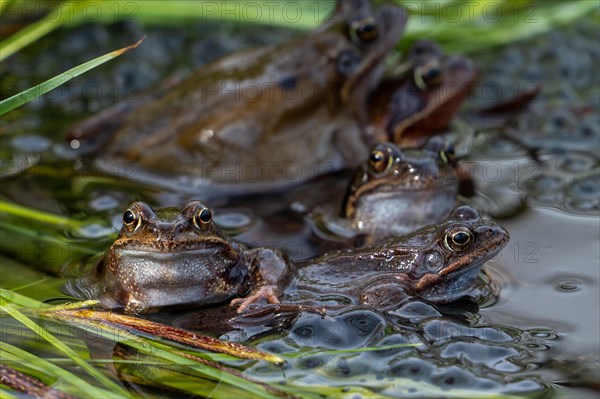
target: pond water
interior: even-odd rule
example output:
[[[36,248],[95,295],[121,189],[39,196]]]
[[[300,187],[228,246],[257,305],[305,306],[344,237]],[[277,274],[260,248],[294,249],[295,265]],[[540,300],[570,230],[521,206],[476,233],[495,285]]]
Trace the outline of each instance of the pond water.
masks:
[[[459,150],[470,155],[464,160],[473,175],[478,194],[468,201],[499,220],[510,233],[511,241],[499,256],[487,264],[478,289],[489,285],[499,293],[483,295],[488,300],[478,304],[468,301],[450,306],[436,306],[415,300],[396,310],[384,313],[363,309],[352,309],[324,316],[309,313],[271,320],[268,325],[220,326],[200,311],[152,316],[189,329],[209,333],[277,353],[296,354],[283,369],[260,362],[238,362],[234,365],[259,381],[338,387],[338,395],[413,397],[477,396],[483,392],[548,397],[598,397],[600,386],[600,184],[599,167],[600,145],[598,25],[593,21],[583,21],[528,41],[472,55],[483,75],[467,110],[496,101],[493,89],[506,96],[533,83],[543,83],[543,92],[527,111],[501,129],[491,128],[479,134],[465,134]],[[141,199],[157,206],[180,205],[191,198],[204,199],[202,194],[184,194],[98,174],[92,165],[73,156],[59,134],[74,120],[149,87],[173,72],[183,74],[227,52],[277,39],[282,41],[299,33],[276,28],[192,25],[187,31],[171,28],[145,28],[131,24],[85,26],[48,37],[6,62],[0,83],[12,93],[85,60],[148,34],[148,39],[139,49],[6,116],[0,150],[3,178],[0,193],[5,200],[76,219],[94,221],[77,230],[66,225],[62,232],[3,214],[1,280],[2,288],[26,287],[18,291],[39,300],[54,301],[64,297],[60,290],[67,262],[77,259],[65,272],[72,275],[85,260],[109,245],[120,225],[121,215],[131,201]],[[281,194],[211,198],[208,202],[222,222],[241,227],[238,239],[254,244],[278,245],[295,257],[306,257],[325,250],[316,242],[304,215],[319,199],[307,194],[320,184],[334,187],[330,198],[341,198],[348,174],[340,173]],[[8,225],[34,228],[37,233],[69,238],[76,246],[53,253],[55,246],[47,243],[36,246],[34,238]],[[12,322],[2,317],[4,340],[35,351],[36,345],[32,336],[17,338],[8,333]],[[417,343],[422,345],[342,354],[329,351],[400,344]],[[466,131],[473,121],[463,115],[458,126]],[[135,388],[147,394],[158,392],[141,384]],[[535,162],[526,154],[533,148],[541,162]]]

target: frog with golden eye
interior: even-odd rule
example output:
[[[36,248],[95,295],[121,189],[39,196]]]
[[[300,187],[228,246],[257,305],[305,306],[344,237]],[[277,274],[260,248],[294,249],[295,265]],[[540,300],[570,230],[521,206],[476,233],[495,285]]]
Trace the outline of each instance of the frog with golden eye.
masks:
[[[338,216],[330,210],[332,204],[318,207],[308,217],[315,233],[320,237],[328,240],[337,241],[360,236],[360,242],[375,243],[390,237],[408,233],[428,224],[436,223],[444,219],[456,205],[459,185],[453,147],[440,137],[433,137],[424,147],[416,149],[401,149],[393,143],[379,143],[372,148],[368,158],[357,168],[347,187]]]
[[[372,236],[376,241],[396,235],[408,233],[428,224],[432,224],[443,220],[455,206],[458,189],[458,180],[453,159],[453,149],[441,139],[433,138],[422,149],[401,149],[391,143],[382,143],[373,147],[367,161],[357,169],[348,189],[342,205],[342,216],[351,222],[354,231]]]
[[[388,310],[396,308],[411,298],[418,298],[434,303],[445,303],[454,301],[468,293],[486,261],[497,255],[509,240],[509,233],[496,222],[481,218],[476,210],[468,206],[462,206],[455,209],[441,222],[423,227],[409,234],[393,237],[380,243],[359,249],[347,249],[330,252],[317,258],[298,263],[297,273],[284,293],[281,302],[310,305],[324,308],[354,305],[366,306],[381,310]]]
[[[267,248],[250,249],[227,236],[213,223],[211,210],[202,201],[191,201],[182,208],[163,208],[156,211],[143,202],[135,202],[123,213],[123,225],[117,238],[104,257],[87,277],[68,283],[64,291],[73,296],[99,300],[105,308],[124,308],[125,313],[144,313],[167,307],[198,306],[224,302],[234,297],[247,295],[265,297],[271,302],[276,302],[281,289],[291,277],[293,265],[286,257],[276,250]]]

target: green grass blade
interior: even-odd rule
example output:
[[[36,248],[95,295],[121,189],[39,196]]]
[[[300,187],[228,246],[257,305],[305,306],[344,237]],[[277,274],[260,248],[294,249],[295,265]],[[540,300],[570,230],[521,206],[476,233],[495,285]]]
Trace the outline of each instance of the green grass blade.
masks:
[[[38,309],[45,308],[49,308],[49,305],[43,303],[27,297],[10,290],[0,288],[0,300],[21,306],[31,308]]]
[[[111,52],[75,67],[40,84],[15,95],[7,99],[0,101],[0,116],[40,96],[70,80],[130,50],[135,48],[141,44],[144,38],[131,45]]]
[[[88,0],[87,1],[75,2],[68,1],[55,8],[51,11],[42,19],[27,26],[0,43],[0,62],[9,57],[24,47],[30,44],[59,27],[67,21],[79,15],[81,11],[92,1]]]
[[[45,212],[35,209],[22,206],[14,203],[8,202],[4,200],[0,200],[0,213],[4,212],[14,216],[30,219],[33,219],[39,222],[51,225],[57,227],[61,227],[68,226],[74,229],[81,227],[80,223],[69,218]]]
[[[131,347],[143,353],[157,357],[166,360],[172,365],[184,366],[210,378],[232,386],[236,386],[245,391],[253,397],[270,398],[275,397],[266,388],[261,385],[256,383],[252,383],[247,380],[222,370],[205,365],[189,359],[184,356],[179,348],[174,348],[154,340],[143,338],[127,331],[107,324],[94,321],[73,318],[67,323],[85,331],[114,342],[118,342]],[[46,316],[53,317],[52,313],[46,313]]]
[[[56,379],[68,384],[77,390],[79,395],[87,395],[99,398],[104,397],[112,397],[113,393],[90,384],[81,378],[58,366],[46,360],[32,354],[24,350],[2,341],[2,359],[17,363],[24,364],[29,368],[50,376]]]
[[[228,0],[205,0],[193,2],[186,0],[156,1],[151,0],[142,0],[136,2],[135,18],[140,21],[151,24],[168,24],[177,21],[193,19],[210,20],[231,23],[242,22],[255,24],[276,25],[293,29],[305,30],[316,26],[328,16],[334,8],[335,0],[305,1],[289,1],[257,2],[253,0],[239,0],[235,2]],[[123,18],[128,18],[124,11],[120,13]]]
[[[20,322],[63,353],[89,374],[101,383],[113,391],[117,397],[129,397],[128,393],[121,387],[88,363],[70,348],[48,331],[43,328],[13,306],[7,304],[4,300],[0,300],[0,309],[8,314]]]
[[[72,318],[67,319],[58,317],[50,311],[66,310],[91,304],[89,301],[52,307],[8,290],[0,289],[0,310],[6,312],[32,330],[69,357],[73,361],[90,374],[100,374],[100,378],[108,380],[110,386],[112,382],[92,367],[88,361],[81,358],[71,349],[60,342],[53,336],[30,319],[11,304],[25,305],[34,309],[36,314],[43,317],[64,322],[77,328],[112,342],[125,344],[141,352],[166,361],[166,366],[184,366],[206,377],[229,385],[252,397],[270,398],[282,396],[277,388],[264,385],[258,382],[249,381],[245,376],[235,374],[239,372],[209,361],[204,364],[186,357],[191,353],[196,356],[202,353],[196,352],[185,353],[180,348],[147,338],[141,337],[119,327],[96,321]],[[43,308],[42,313],[37,309]],[[94,397],[106,397],[94,395]],[[117,392],[122,396],[122,392]]]
[[[501,2],[489,1],[478,2],[450,2],[446,5],[432,2],[410,2],[406,4],[410,12],[406,32],[400,43],[400,48],[406,48],[412,41],[425,38],[438,41],[446,52],[472,52],[506,44],[544,33],[554,28],[576,20],[600,9],[599,2],[584,0],[573,0],[566,2],[523,2],[516,0],[506,0]],[[452,16],[444,15],[453,10]],[[498,17],[493,13],[499,9]]]

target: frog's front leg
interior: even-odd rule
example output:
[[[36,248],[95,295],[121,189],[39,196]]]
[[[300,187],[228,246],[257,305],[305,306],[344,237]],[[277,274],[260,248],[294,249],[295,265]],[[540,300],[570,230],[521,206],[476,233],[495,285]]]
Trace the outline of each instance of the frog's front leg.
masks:
[[[239,305],[237,312],[241,313],[248,308],[249,305],[256,303],[264,299],[271,304],[275,304],[279,303],[279,297],[293,276],[295,269],[291,261],[278,250],[266,248],[257,248],[248,251],[244,254],[245,260],[249,266],[250,280],[251,290],[249,295],[243,298],[236,298],[231,301],[231,306]]]

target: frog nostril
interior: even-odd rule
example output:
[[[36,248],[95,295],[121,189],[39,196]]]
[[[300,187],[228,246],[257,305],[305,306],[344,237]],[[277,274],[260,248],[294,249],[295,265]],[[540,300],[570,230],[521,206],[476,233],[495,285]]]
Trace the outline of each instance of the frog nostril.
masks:
[[[351,75],[360,63],[361,59],[359,54],[350,50],[345,50],[340,53],[337,62],[337,70],[341,75],[346,76]]]

